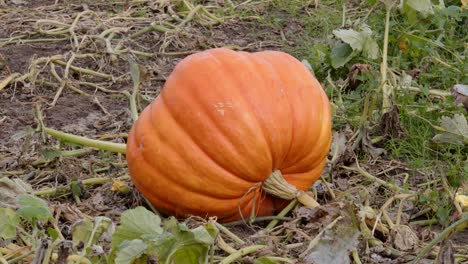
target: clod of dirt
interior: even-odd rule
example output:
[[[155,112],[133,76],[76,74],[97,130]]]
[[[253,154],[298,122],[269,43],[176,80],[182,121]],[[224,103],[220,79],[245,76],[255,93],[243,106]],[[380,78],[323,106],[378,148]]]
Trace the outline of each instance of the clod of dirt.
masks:
[[[419,239],[415,232],[408,226],[406,225],[397,225],[399,226],[395,226],[391,233],[391,234],[393,238],[393,243],[396,249],[402,250],[403,251],[407,251],[412,250],[418,245],[419,241]]]

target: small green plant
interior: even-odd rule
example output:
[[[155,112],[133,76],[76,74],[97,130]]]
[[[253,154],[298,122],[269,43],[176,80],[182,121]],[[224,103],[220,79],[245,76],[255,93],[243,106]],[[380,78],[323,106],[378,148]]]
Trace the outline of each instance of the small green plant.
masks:
[[[213,248],[218,231],[214,223],[202,224],[192,229],[188,228],[186,224],[179,222],[173,217],[164,221],[158,216],[142,207],[138,207],[123,212],[120,223],[116,228],[111,218],[99,216],[92,219],[86,218],[74,223],[71,229],[71,241],[64,238],[46,202],[38,197],[28,194],[20,194],[17,200],[19,207],[16,211],[10,208],[0,208],[0,237],[7,246],[0,248],[4,261],[16,261],[23,260],[30,261],[33,254],[44,251],[41,263],[49,263],[63,257],[58,252],[60,245],[71,243],[71,251],[64,257],[71,263],[117,263],[121,264],[144,263],[151,258],[156,260],[160,263],[207,263]],[[22,255],[12,254],[13,249],[24,248]],[[111,245],[110,254],[105,253],[104,249],[109,241]],[[45,245],[42,241],[48,241]]]

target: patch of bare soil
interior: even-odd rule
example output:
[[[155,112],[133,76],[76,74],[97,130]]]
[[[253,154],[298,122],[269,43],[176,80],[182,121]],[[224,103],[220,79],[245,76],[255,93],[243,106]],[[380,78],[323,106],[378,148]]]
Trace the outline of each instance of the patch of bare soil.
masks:
[[[0,48],[0,54],[4,59],[3,63],[5,68],[12,72],[16,72],[25,73],[30,65],[33,59],[35,58],[52,56],[53,55],[62,54],[67,51],[70,47],[68,43],[64,41],[64,42],[44,44],[45,43],[30,44],[26,44],[8,45]]]

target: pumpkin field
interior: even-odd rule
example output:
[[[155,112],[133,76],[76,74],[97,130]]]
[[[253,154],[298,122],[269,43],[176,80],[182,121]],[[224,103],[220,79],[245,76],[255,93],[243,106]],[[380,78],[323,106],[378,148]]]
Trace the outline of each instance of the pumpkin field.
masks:
[[[0,264],[131,263],[289,264],[404,263],[468,264],[468,1],[394,0],[337,1],[325,0],[94,0],[0,0]]]

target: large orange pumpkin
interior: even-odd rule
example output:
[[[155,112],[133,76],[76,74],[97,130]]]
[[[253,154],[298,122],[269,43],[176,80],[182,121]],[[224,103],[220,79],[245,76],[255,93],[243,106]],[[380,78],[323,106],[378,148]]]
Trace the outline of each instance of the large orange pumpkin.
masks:
[[[273,182],[283,179],[300,190],[307,190],[320,177],[331,142],[331,117],[329,101],[320,84],[302,63],[286,53],[277,51],[247,52],[238,52],[223,48],[219,48],[196,53],[185,58],[177,65],[167,80],[161,93],[141,114],[130,131],[127,144],[127,158],[131,178],[137,188],[159,211],[178,216],[217,216],[219,221],[224,222],[250,216],[253,210],[257,216],[272,215],[285,205],[284,199],[274,197],[265,191],[265,182],[272,174],[277,176]],[[273,184],[273,190],[283,187]],[[291,199],[288,195],[280,197]]]

